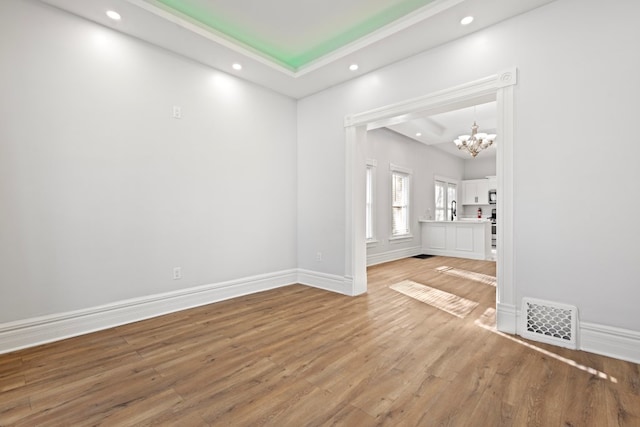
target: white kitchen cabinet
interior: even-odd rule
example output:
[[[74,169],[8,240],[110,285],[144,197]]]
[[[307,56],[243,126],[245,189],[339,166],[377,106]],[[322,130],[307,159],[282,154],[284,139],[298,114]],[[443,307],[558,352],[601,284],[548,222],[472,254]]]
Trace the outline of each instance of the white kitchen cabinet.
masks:
[[[462,181],[463,205],[488,205],[489,203],[488,197],[489,183],[488,179],[476,179],[474,180],[466,180]]]
[[[489,220],[449,221],[442,221],[420,220],[422,245],[421,248],[423,254],[457,257],[482,260],[487,260],[492,259],[491,244],[491,224]]]
[[[491,190],[497,190],[497,177],[495,176],[489,176],[487,177],[488,181],[488,189]]]

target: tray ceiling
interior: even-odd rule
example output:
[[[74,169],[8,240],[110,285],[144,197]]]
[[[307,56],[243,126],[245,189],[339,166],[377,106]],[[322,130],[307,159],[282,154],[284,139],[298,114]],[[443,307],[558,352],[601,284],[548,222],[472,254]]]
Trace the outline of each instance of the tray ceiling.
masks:
[[[290,0],[268,1],[246,1],[241,9],[237,0],[157,0],[175,14],[181,14],[205,26],[214,32],[218,32],[260,52],[267,57],[294,70],[303,66],[374,32],[404,17],[435,1],[433,0],[353,0],[340,2],[339,7],[327,7],[331,4],[323,1],[304,1]]]
[[[269,0],[39,0],[61,9],[169,50],[206,65],[237,76],[294,98],[301,98],[463,36],[553,1],[547,0]],[[108,10],[116,10],[123,18],[114,22],[104,14]],[[460,19],[471,14],[476,18],[469,26],[460,26]],[[358,71],[350,71],[349,66],[355,62],[359,65]],[[242,64],[242,71],[231,68],[234,63]]]

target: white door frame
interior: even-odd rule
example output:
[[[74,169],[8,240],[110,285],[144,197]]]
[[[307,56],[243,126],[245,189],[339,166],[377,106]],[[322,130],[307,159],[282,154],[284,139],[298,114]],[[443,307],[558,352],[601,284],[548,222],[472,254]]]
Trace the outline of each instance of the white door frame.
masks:
[[[424,116],[457,109],[493,100],[497,101],[497,153],[496,162],[498,185],[497,215],[500,219],[497,225],[497,289],[496,298],[498,330],[509,333],[516,333],[517,319],[514,273],[513,195],[514,95],[514,86],[517,82],[517,68],[512,68],[478,80],[413,99],[345,117],[346,139],[346,158],[345,165],[346,201],[345,281],[352,296],[367,292],[365,225],[365,189],[366,161],[364,153],[367,131]]]

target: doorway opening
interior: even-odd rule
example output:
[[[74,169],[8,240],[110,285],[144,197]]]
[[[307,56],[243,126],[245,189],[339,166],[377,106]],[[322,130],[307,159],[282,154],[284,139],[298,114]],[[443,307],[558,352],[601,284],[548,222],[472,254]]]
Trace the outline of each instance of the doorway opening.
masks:
[[[365,220],[366,191],[366,159],[364,154],[368,131],[421,117],[437,114],[488,102],[496,101],[497,125],[497,138],[496,170],[498,178],[497,190],[501,196],[496,204],[497,214],[501,219],[498,224],[497,282],[496,302],[498,330],[509,333],[515,333],[517,324],[515,299],[513,243],[513,184],[514,86],[517,82],[517,70],[514,68],[471,82],[424,96],[345,117],[346,139],[346,204],[345,279],[351,283],[351,295],[357,295],[367,292]]]

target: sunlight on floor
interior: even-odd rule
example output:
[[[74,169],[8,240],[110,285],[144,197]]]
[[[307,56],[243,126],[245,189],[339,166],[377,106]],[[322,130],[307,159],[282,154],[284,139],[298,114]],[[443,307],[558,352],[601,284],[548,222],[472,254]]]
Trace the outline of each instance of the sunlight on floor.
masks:
[[[471,312],[474,308],[478,306],[478,303],[441,290],[432,288],[428,286],[411,281],[407,280],[391,285],[390,288],[396,291],[460,318],[463,318]]]
[[[435,307],[458,317],[463,318],[476,307],[478,303],[457,296],[416,282],[406,280],[389,286],[391,289]],[[496,310],[488,307],[483,314],[474,322],[475,325],[552,358],[602,379],[606,379],[614,383],[619,383],[616,378],[596,369],[586,366],[515,337],[501,332],[496,329]],[[490,285],[496,287],[496,277],[446,266],[436,267],[438,272]]]
[[[529,348],[560,361],[574,367],[589,373],[603,379],[607,379],[613,383],[618,383],[618,379],[596,369],[578,363],[574,361],[519,339],[507,334],[498,331],[495,326],[495,308],[488,308],[481,317],[474,322],[478,326],[489,331]]]
[[[435,271],[436,270],[442,273],[462,278],[471,280],[490,285],[496,287],[496,277],[466,270],[464,270],[446,266],[436,267]]]

